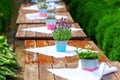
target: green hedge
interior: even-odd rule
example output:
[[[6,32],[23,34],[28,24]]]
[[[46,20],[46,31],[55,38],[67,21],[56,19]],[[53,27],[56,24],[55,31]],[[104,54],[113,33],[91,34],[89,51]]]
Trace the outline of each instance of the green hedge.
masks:
[[[0,3],[0,14],[3,14],[1,15],[3,16],[0,15],[0,34],[4,32],[5,28],[5,26],[6,28],[10,20],[11,14],[12,9],[11,0],[1,0]]]
[[[115,13],[105,15],[104,17],[99,20],[99,23],[96,28],[96,33],[97,31],[96,38],[97,42],[100,48],[101,46],[101,49],[103,45],[103,41],[106,30],[108,28],[112,25],[116,23],[119,23],[120,15],[120,9],[118,9],[113,12]]]
[[[108,43],[109,41],[110,40],[105,37],[107,36],[111,36],[109,35],[113,36],[113,35],[113,34],[108,35],[109,29],[111,27],[115,27],[116,25],[114,24],[118,24],[119,26],[120,12],[119,8],[120,6],[120,0],[71,0],[71,2],[69,4],[69,9],[72,16],[75,21],[78,22],[85,32],[90,39],[94,40],[105,53],[107,57],[108,57],[112,60],[117,60],[113,58],[112,57],[113,54],[111,54],[110,55],[109,50],[112,48],[108,45],[111,44],[112,46],[113,43]],[[115,48],[113,48],[111,52],[115,52]],[[116,32],[116,33],[114,36],[118,36],[117,33],[118,33],[120,32]],[[113,45],[114,46],[116,47],[116,45]],[[112,31],[111,29],[110,31]],[[114,42],[114,40],[112,41]],[[116,52],[115,54],[117,54]],[[108,48],[110,49],[107,49]]]
[[[68,4],[73,0],[62,0],[67,4]]]
[[[114,44],[115,45],[119,43],[115,41],[118,39],[120,42],[120,38],[117,37],[120,37],[120,21],[115,23],[108,27],[110,28],[107,28],[103,39],[103,48],[102,46],[103,50],[107,56],[111,59],[112,56],[110,58],[110,55],[113,55],[120,54],[118,53],[111,54],[111,52],[113,49],[117,51],[116,48],[113,48]],[[120,48],[120,46],[118,46],[116,47]],[[118,57],[117,55],[116,57]],[[119,49],[119,51],[120,51],[120,50]]]
[[[120,61],[120,37],[116,37],[114,40],[113,44],[114,44],[112,49],[111,52],[109,52],[110,55],[109,56],[110,60]]]

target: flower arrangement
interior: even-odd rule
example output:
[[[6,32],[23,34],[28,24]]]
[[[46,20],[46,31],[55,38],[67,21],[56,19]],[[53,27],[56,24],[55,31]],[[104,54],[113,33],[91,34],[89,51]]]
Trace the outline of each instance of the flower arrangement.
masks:
[[[47,0],[37,0],[37,2],[45,2]]]
[[[41,9],[47,9],[48,6],[47,5],[45,2],[42,2],[38,3],[38,8]]]
[[[101,53],[97,51],[93,51],[89,49],[91,49],[91,46],[88,45],[84,47],[87,49],[79,49],[78,47],[76,51],[75,49],[75,51],[80,58],[79,62],[79,66],[81,64],[83,70],[86,70],[91,72],[97,69],[98,67],[98,59],[101,55]]]
[[[48,12],[46,18],[47,19],[57,19],[55,17],[55,13],[53,12]]]
[[[60,22],[58,22],[58,27],[57,25],[52,33],[54,41],[55,40],[62,41],[69,40],[70,39],[72,35],[71,31],[70,27],[71,29],[71,23],[66,21],[66,19],[65,18],[61,18]]]
[[[97,51],[93,51],[89,49],[91,49],[91,46],[87,45],[86,47],[85,45],[86,50],[84,50],[77,48],[75,51],[80,58],[81,59],[98,59],[101,55],[101,53]]]
[[[45,17],[47,12],[47,6],[46,2],[39,2],[38,5],[39,10],[40,14],[40,17]]]

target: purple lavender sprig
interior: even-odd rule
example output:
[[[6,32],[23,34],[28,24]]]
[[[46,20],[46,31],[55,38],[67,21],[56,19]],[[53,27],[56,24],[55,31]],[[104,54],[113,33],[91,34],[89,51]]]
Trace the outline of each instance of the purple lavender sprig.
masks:
[[[67,19],[62,17],[60,21],[59,23],[58,21],[58,27],[61,26],[64,28],[69,28],[67,29],[71,28],[72,24],[71,23],[66,21],[66,20]]]
[[[71,23],[66,21],[66,20],[67,19],[62,17],[60,21],[59,23],[58,21],[58,26],[56,26],[52,34],[53,34],[54,41],[55,40],[69,40],[71,37],[72,36],[71,29],[70,29],[72,25],[71,24]]]

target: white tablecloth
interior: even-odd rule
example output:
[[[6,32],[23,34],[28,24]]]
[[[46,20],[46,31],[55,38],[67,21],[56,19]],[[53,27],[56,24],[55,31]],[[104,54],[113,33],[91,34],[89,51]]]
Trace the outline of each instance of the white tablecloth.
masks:
[[[72,56],[76,55],[75,51],[73,50],[76,50],[76,47],[70,46],[67,45],[66,48],[67,46],[66,52],[57,52],[56,50],[56,46],[55,45],[53,46],[49,46],[37,48],[24,49],[27,51],[34,52],[34,53],[38,53],[46,55],[56,57],[54,58],[59,58],[68,56]]]
[[[117,71],[117,68],[115,67],[111,67],[111,68],[104,62],[103,62],[100,64],[98,69],[92,72],[83,70],[81,68],[81,63],[80,62],[82,61],[79,61],[79,66],[76,68],[68,68],[54,69],[49,69],[47,70],[54,74],[58,76],[62,77],[68,80],[100,80],[101,79],[103,75],[113,72]]]

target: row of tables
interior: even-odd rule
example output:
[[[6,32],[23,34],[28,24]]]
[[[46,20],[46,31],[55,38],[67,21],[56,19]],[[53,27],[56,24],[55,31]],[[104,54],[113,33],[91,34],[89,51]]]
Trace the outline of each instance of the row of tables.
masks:
[[[24,55],[25,61],[24,76],[24,80],[67,80],[65,79],[60,77],[53,74],[48,71],[47,72],[47,68],[74,68],[78,66],[78,62],[79,58],[78,56],[72,56],[68,57],[56,58],[55,57],[42,54],[30,52],[29,51],[25,51],[25,57]],[[16,33],[16,39],[23,40],[25,40],[24,46],[25,44],[25,49],[30,48],[38,48],[47,46],[51,46],[55,45],[54,41],[52,37],[52,34],[50,34],[34,31],[26,30],[22,30],[24,29],[31,28],[31,30],[37,28],[37,29],[40,27],[45,26],[45,20],[31,20],[26,18],[25,15],[25,14],[36,13],[39,11],[35,10],[30,10],[24,9],[22,8],[33,6],[31,5],[36,5],[32,3],[27,3],[29,4],[21,4],[21,6],[18,12],[19,14],[17,19],[16,24],[18,24],[18,29]],[[68,41],[68,45],[76,47],[81,46],[79,47],[85,48],[85,46],[89,44],[92,48],[92,50],[96,50],[102,52],[93,41],[84,40],[88,37],[87,36],[83,30],[78,23],[74,22],[74,21],[71,16],[66,7],[65,3],[62,0],[61,2],[57,2],[58,6],[59,5],[65,6],[63,8],[59,8],[55,10],[56,14],[60,15],[67,16],[67,20],[72,23],[72,27],[74,28],[78,28],[80,30],[74,31],[72,31],[72,36],[71,40]],[[107,75],[106,75],[101,79],[103,80],[119,80],[118,77],[117,73],[111,73]],[[99,63],[104,62],[109,63],[107,64],[111,65],[111,63],[107,57],[103,54],[103,56],[99,59]],[[57,21],[58,22],[60,19],[57,20]]]

